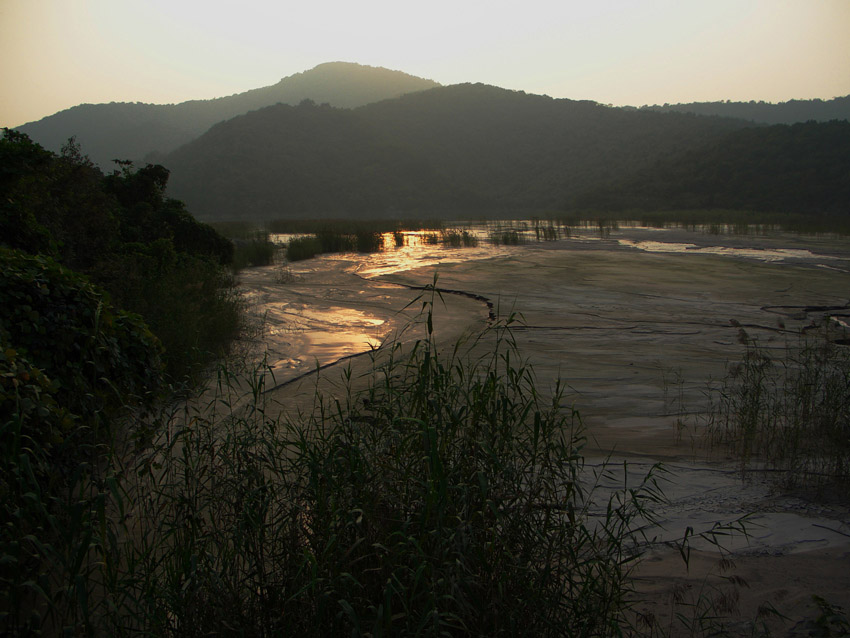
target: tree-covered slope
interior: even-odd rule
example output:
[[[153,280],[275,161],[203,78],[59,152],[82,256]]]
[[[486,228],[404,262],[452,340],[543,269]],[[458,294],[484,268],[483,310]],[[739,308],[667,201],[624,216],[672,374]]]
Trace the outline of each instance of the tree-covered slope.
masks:
[[[850,95],[826,100],[817,99],[807,100],[791,100],[774,104],[761,101],[738,102],[726,101],[657,105],[640,107],[643,109],[661,112],[675,112],[738,118],[762,124],[790,124],[811,121],[826,122],[832,120],[850,120]]]
[[[662,161],[625,180],[589,190],[576,198],[574,202],[578,207],[612,211],[631,210],[718,208],[847,216],[850,212],[850,121],[832,121],[825,123],[813,122],[742,129],[729,134],[715,143]]]
[[[69,137],[75,137],[92,161],[104,168],[112,168],[112,159],[153,160],[159,154],[166,153],[195,138],[216,123],[253,110],[279,103],[296,104],[305,99],[341,107],[352,107],[435,87],[438,83],[401,72],[349,63],[336,62],[319,65],[313,69],[284,78],[274,85],[215,99],[190,101],[174,105],[134,103],[83,104],[17,128],[36,142],[57,153]]]
[[[0,141],[0,248],[5,248],[0,269],[5,271],[17,263],[26,272],[43,267],[17,253],[39,257],[50,269],[54,263],[87,285],[90,281],[104,295],[103,304],[139,314],[165,347],[164,359],[168,372],[177,379],[197,371],[199,365],[225,350],[240,327],[240,305],[224,266],[232,259],[234,245],[211,227],[196,221],[181,202],[164,196],[169,173],[164,167],[151,164],[137,170],[128,165],[106,176],[72,145],[66,146],[60,156],[47,151],[18,132],[5,129]],[[20,324],[16,302],[0,304],[0,333],[14,333],[9,322]],[[42,349],[50,352],[49,340],[61,338],[59,326],[46,324],[44,328],[32,328],[46,335]],[[46,313],[39,309],[31,318],[34,327]],[[19,286],[16,282],[5,278],[4,286]],[[50,311],[60,315],[65,311],[58,307]]]
[[[172,170],[171,193],[187,202],[196,215],[204,219],[260,219],[314,215],[393,215],[407,213],[519,212],[561,208],[568,197],[589,186],[652,164],[658,158],[706,143],[745,124],[734,120],[614,109],[589,102],[556,99],[477,84],[442,87],[345,111],[308,103],[294,107],[275,105],[217,124],[204,135],[161,159]]]

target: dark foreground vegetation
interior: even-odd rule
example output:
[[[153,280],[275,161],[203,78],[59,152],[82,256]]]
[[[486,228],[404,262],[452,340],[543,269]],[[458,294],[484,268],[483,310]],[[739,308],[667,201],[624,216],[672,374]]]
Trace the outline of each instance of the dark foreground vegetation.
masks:
[[[111,442],[140,435],[140,428],[125,428],[130,414],[141,416],[155,405],[162,392],[197,377],[205,365],[223,353],[240,328],[242,308],[225,265],[233,258],[233,245],[208,226],[195,221],[180,202],[163,197],[168,171],[152,164],[137,170],[125,162],[111,176],[102,174],[69,142],[59,156],[44,150],[23,135],[6,130],[0,143],[0,371],[0,621],[3,632],[25,633],[43,626],[38,605],[52,603],[58,576],[73,571],[79,597],[101,585],[79,572],[91,547],[92,493],[106,488],[97,476]],[[74,556],[66,553],[71,542],[77,543]]]
[[[636,522],[647,498],[658,497],[653,481],[619,495],[602,519],[589,523],[581,473],[580,432],[576,416],[538,398],[533,374],[518,357],[505,324],[478,337],[493,342],[484,359],[471,358],[461,344],[446,354],[438,353],[428,312],[425,337],[405,352],[399,345],[377,361],[368,394],[321,399],[315,414],[291,421],[266,415],[261,373],[244,385],[222,368],[216,397],[206,404],[125,416],[122,427],[95,431],[101,419],[137,391],[143,374],[156,375],[157,343],[137,317],[116,313],[103,303],[104,294],[51,260],[8,250],[6,279],[23,283],[4,286],[4,294],[16,302],[11,319],[4,314],[2,489],[3,503],[0,533],[0,621],[4,634],[171,635],[481,635],[607,635],[626,623],[629,563],[637,556]],[[77,371],[80,387],[65,387],[28,362],[40,354],[50,374],[67,364]],[[37,347],[42,334],[22,328],[44,312],[61,350]],[[45,296],[50,304],[22,303],[25,294]],[[96,395],[99,374],[112,382]],[[250,396],[248,407],[236,407],[241,394]]]
[[[439,350],[433,336],[433,289],[417,328],[424,336],[409,345],[395,344],[375,353],[368,388],[360,395],[344,388],[333,397],[317,396],[314,412],[289,419],[274,415],[264,401],[263,369],[244,377],[220,368],[214,397],[185,403],[130,422],[136,441],[114,437],[96,448],[96,457],[66,473],[61,490],[48,490],[28,468],[41,449],[24,435],[32,423],[30,415],[19,411],[9,423],[18,429],[18,450],[5,449],[3,487],[10,497],[4,515],[20,526],[4,525],[0,623],[7,634],[206,636],[464,635],[603,636],[659,631],[632,611],[636,599],[628,576],[643,552],[653,504],[663,498],[656,473],[599,499],[592,494],[598,481],[612,478],[588,473],[581,452],[583,437],[578,415],[562,407],[560,390],[544,401],[533,371],[523,360],[511,336],[512,318],[498,322],[472,340]]]

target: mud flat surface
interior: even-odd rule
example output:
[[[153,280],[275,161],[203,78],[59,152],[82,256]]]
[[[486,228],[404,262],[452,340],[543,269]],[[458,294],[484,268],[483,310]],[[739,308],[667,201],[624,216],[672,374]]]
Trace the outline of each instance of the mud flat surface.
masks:
[[[439,338],[448,343],[484,327],[492,314],[519,316],[514,332],[522,353],[533,363],[541,389],[552,387],[557,377],[567,385],[569,406],[579,410],[589,438],[585,453],[589,469],[606,461],[619,468],[599,491],[616,488],[627,476],[632,484],[659,461],[667,468],[663,488],[668,501],[657,510],[660,526],[653,531],[651,549],[637,572],[639,588],[648,601],[640,607],[661,626],[688,635],[681,622],[670,623],[674,614],[697,615],[708,601],[743,623],[771,606],[789,618],[776,626],[778,634],[808,635],[807,619],[819,615],[814,594],[850,612],[850,515],[845,502],[819,503],[806,495],[781,493],[767,477],[755,474],[743,480],[734,461],[702,445],[700,412],[708,382],[724,376],[727,364],[740,358],[739,330],[770,348],[781,348],[803,328],[833,315],[846,323],[850,308],[850,240],[793,236],[727,237],[682,231],[623,229],[603,238],[589,236],[504,248],[478,248],[470,259],[458,248],[422,262],[356,254],[297,263],[282,275],[275,268],[248,270],[241,278],[253,307],[264,316],[269,369],[267,397],[282,410],[307,409],[317,388],[327,396],[344,391],[339,372],[347,367],[349,384],[363,383],[372,364],[367,352],[392,339],[416,339],[421,328],[408,327],[420,304],[409,305],[438,274],[438,286],[449,291],[436,306],[435,326]],[[688,570],[679,553],[663,543],[681,538],[689,527],[697,532],[744,517],[748,534],[722,539],[728,551],[722,555],[703,540],[694,541]]]

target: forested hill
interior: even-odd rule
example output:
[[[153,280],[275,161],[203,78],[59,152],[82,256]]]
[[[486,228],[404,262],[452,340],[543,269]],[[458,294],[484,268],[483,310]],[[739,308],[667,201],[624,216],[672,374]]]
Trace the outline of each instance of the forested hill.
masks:
[[[354,107],[416,91],[434,88],[438,83],[401,72],[349,63],[335,62],[320,65],[311,70],[284,78],[274,85],[216,99],[191,101],[173,105],[161,105],[136,103],[83,104],[17,128],[47,149],[57,153],[72,135],[91,160],[107,171],[113,168],[112,159],[157,160],[157,155],[169,152],[197,137],[217,122],[267,106],[279,103],[296,104],[306,99],[341,107]]]
[[[845,221],[850,213],[850,121],[836,121],[824,123],[813,122],[748,128],[733,132],[707,147],[695,149],[674,158],[665,159],[627,179],[590,190],[573,200],[576,207],[601,211],[693,209],[734,209],[841,216]]]
[[[160,160],[173,171],[169,191],[186,202],[201,219],[254,219],[327,215],[375,215],[527,212],[560,209],[569,197],[591,186],[651,165],[661,158],[707,143],[746,124],[736,120],[622,110],[597,104],[533,95],[478,84],[441,87],[349,110],[306,103],[295,107],[277,104],[216,125],[199,138]]]
[[[775,104],[761,101],[739,102],[722,101],[716,102],[702,102],[645,106],[640,109],[662,112],[675,112],[738,118],[758,123],[769,124],[790,124],[811,121],[825,122],[833,120],[850,120],[850,95],[829,100],[792,100]]]

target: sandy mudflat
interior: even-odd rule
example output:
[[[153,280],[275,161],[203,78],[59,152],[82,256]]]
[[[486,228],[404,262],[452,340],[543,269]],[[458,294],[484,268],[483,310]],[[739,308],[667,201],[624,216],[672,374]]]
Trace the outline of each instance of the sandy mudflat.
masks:
[[[369,356],[355,356],[395,336],[416,338],[417,328],[402,332],[420,306],[411,302],[438,271],[440,287],[489,299],[502,316],[515,311],[523,318],[514,331],[522,353],[532,361],[542,389],[551,387],[557,377],[569,386],[568,401],[579,410],[588,433],[587,462],[592,468],[610,456],[615,463],[628,462],[626,471],[636,479],[660,460],[668,471],[664,490],[669,502],[660,508],[656,543],[636,575],[648,602],[638,605],[666,628],[671,613],[690,614],[700,610],[687,602],[715,600],[735,619],[753,618],[760,606],[770,605],[790,618],[777,626],[777,634],[808,635],[804,619],[818,614],[812,595],[818,595],[850,612],[850,519],[846,503],[819,504],[800,494],[782,494],[766,476],[754,475],[743,481],[734,462],[702,446],[700,412],[707,383],[724,375],[727,363],[740,357],[739,327],[766,346],[779,348],[803,327],[824,319],[825,310],[850,304],[850,240],[789,237],[720,237],[685,232],[626,229],[605,239],[567,240],[477,252],[475,258],[374,275],[374,257],[353,255],[294,263],[284,283],[272,268],[247,271],[241,277],[252,304],[266,316],[265,341],[274,378],[267,378],[268,396],[282,411],[308,408],[317,385],[327,396],[341,391],[340,370],[348,366],[356,386],[372,366]],[[446,293],[435,317],[438,336],[447,343],[487,325],[489,309],[480,299]],[[727,542],[729,565],[707,543],[695,541],[688,571],[678,553],[660,543],[680,538],[689,526],[698,532],[747,515],[749,537],[737,536]],[[653,252],[626,245],[651,240],[663,245],[639,244]],[[350,357],[313,375],[311,370]]]

